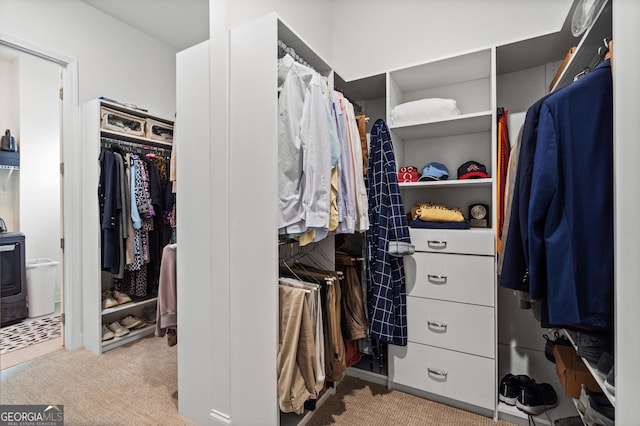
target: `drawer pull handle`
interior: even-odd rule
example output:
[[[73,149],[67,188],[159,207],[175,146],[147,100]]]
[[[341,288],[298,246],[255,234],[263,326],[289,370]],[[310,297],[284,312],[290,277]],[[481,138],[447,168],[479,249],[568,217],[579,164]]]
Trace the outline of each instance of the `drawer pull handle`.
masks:
[[[447,324],[447,323],[432,321],[428,321],[427,323],[430,328],[438,328],[442,329],[446,331],[448,325]]]
[[[448,373],[445,371],[428,368],[428,372],[431,374],[444,378],[446,378]]]
[[[447,276],[442,275],[428,274],[427,277],[428,277],[428,281],[433,282],[437,284],[445,284],[447,281]]]
[[[428,246],[433,248],[442,249],[446,248],[447,244],[447,242],[446,241],[438,240],[428,240]]]

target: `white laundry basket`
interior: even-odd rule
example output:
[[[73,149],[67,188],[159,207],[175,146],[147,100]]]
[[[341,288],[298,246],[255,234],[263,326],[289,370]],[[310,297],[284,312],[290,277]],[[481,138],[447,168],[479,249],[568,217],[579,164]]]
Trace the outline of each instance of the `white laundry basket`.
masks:
[[[37,258],[26,261],[27,300],[28,302],[28,317],[32,318],[53,313],[55,310],[55,296],[56,278],[58,261],[46,258]]]

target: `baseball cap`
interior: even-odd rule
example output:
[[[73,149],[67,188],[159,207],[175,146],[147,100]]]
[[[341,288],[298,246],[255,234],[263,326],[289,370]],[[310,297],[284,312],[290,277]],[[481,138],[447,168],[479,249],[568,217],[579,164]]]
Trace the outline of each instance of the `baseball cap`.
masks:
[[[422,175],[418,181],[439,180],[444,180],[448,179],[448,169],[444,164],[436,162],[429,163],[423,168]]]
[[[488,178],[488,175],[486,171],[486,167],[482,164],[478,162],[474,161],[467,161],[459,167],[457,171],[458,179],[467,179]]]

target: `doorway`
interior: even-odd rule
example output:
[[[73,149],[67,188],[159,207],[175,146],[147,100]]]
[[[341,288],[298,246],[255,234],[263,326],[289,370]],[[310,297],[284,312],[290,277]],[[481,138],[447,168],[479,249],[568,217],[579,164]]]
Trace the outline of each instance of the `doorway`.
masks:
[[[0,165],[0,215],[3,219],[7,233],[21,236],[24,246],[23,265],[26,291],[26,303],[24,313],[10,318],[4,318],[0,330],[0,368],[6,368],[64,347],[63,254],[61,243],[63,235],[63,184],[61,174],[62,142],[62,108],[61,99],[63,80],[63,68],[61,64],[23,50],[0,45],[0,71],[3,96],[0,100],[0,125],[4,137],[15,141],[15,151],[4,151],[12,161]]]

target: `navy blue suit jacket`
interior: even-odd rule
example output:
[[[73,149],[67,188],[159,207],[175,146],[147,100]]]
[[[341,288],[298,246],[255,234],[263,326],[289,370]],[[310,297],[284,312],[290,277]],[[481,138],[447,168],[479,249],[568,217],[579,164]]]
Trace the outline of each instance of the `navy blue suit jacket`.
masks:
[[[549,324],[563,326],[610,327],[612,318],[613,301],[613,106],[611,69],[609,61],[605,61],[584,77],[550,96],[543,103],[540,113],[531,187],[528,232],[530,294],[533,299],[546,299]]]
[[[513,192],[509,225],[503,258],[500,281],[502,287],[529,292],[528,267],[528,211],[530,198],[531,182],[537,138],[539,117],[542,104],[551,95],[547,95],[532,105],[527,111],[522,131],[516,176]]]

